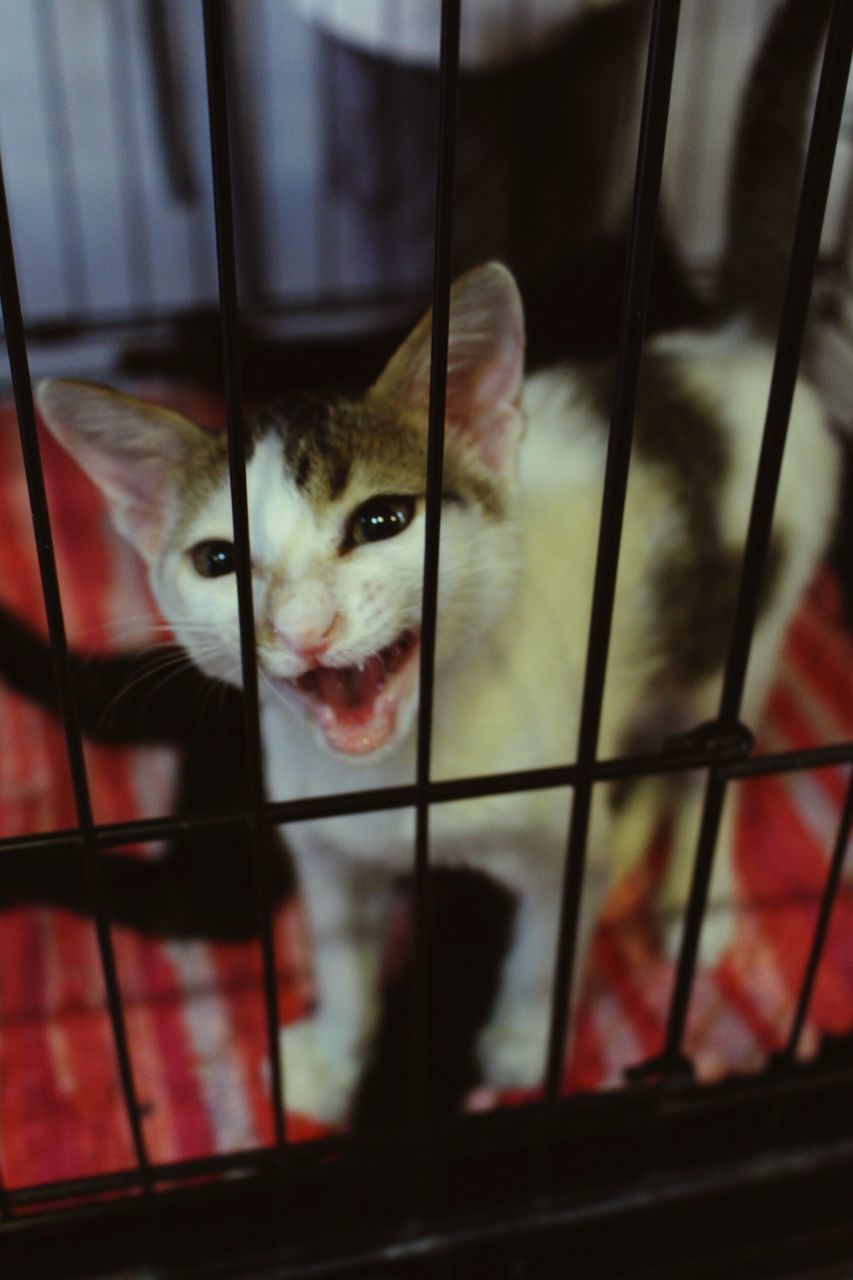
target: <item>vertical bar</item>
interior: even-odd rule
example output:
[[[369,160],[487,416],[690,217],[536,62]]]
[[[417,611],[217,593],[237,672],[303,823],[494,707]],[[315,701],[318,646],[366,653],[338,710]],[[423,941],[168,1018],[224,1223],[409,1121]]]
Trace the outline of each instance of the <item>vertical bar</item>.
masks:
[[[126,262],[132,307],[151,302],[152,259],[148,212],[142,188],[142,171],[139,141],[139,126],[130,55],[130,43],[126,0],[114,0],[108,9],[112,30],[110,44],[111,88],[115,150],[121,178],[122,217]]]
[[[734,723],[739,713],[759,596],[758,587],[771,535],[773,513],[811,293],[836,146],[843,110],[853,42],[853,7],[848,0],[835,0],[828,32],[798,212],[743,561],[736,609],[718,716],[724,724]],[[699,940],[713,862],[714,850],[725,794],[726,781],[718,770],[709,773],[692,883],[663,1050],[663,1063],[679,1064]]]
[[[235,539],[242,673],[246,712],[245,732],[250,800],[250,821],[256,877],[263,964],[265,1010],[269,1043],[274,1129],[278,1146],[285,1142],[284,1107],[279,1043],[274,940],[272,927],[271,848],[265,838],[264,796],[249,533],[239,347],[239,323],[225,65],[223,0],[203,0],[203,11],[222,343],[232,510]]]
[[[237,14],[241,13],[245,24],[251,11],[244,5],[239,10],[227,4],[223,12],[226,29],[223,47],[226,64],[226,80],[233,88],[230,99],[229,123],[237,145],[232,157],[234,176],[232,195],[237,201],[236,235],[242,298],[256,304],[267,301],[264,264],[264,231],[260,199],[261,185],[256,154],[248,146],[258,132],[253,126],[252,112],[241,91],[240,66],[237,44],[238,35]]]
[[[680,0],[654,0],[638,149],[637,171],[622,309],[613,406],[605,475],[591,617],[588,639],[577,756],[581,770],[588,770],[596,757],[633,431],[633,417],[654,254],[657,214],[680,5]],[[591,778],[582,774],[574,792],[561,902],[560,924],[545,1081],[546,1107],[557,1104],[562,1076],[592,793]]]
[[[415,896],[415,948],[411,1089],[413,1129],[417,1138],[423,1137],[426,1123],[427,1005],[428,961],[426,923],[426,883],[429,867],[429,788],[434,684],[434,671],[444,449],[444,425],[449,328],[449,315],[457,97],[459,68],[460,0],[442,0],[438,135],[439,153],[437,178],[426,488],[426,501],[416,774],[416,822],[414,874]]]
[[[51,183],[53,191],[53,209],[60,249],[60,256],[67,303],[70,308],[88,308],[90,302],[85,260],[81,213],[73,162],[73,148],[67,120],[68,114],[67,99],[56,26],[56,13],[53,0],[42,0],[32,15],[36,21],[35,38],[38,65],[37,74],[49,149]]]
[[[836,898],[853,825],[853,770],[851,770],[845,801],[840,818],[836,840],[825,884],[811,947],[788,1040],[780,1055],[781,1060],[791,1064],[795,1059],[825,943],[832,911]]]
[[[146,1188],[150,1187],[150,1170],[142,1133],[139,1108],[134,1085],[105,901],[97,869],[98,851],[79,725],[72,688],[67,645],[42,467],[39,451],[30,375],[3,174],[0,163],[0,289],[8,353],[35,539],[55,677],[79,828],[80,844],[91,903],[123,1098],[130,1127],[135,1156]]]

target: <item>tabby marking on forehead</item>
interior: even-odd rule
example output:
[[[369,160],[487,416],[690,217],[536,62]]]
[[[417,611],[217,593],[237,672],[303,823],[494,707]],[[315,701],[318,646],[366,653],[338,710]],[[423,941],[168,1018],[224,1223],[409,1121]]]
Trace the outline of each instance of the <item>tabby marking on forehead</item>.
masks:
[[[252,423],[253,439],[272,434],[280,440],[287,473],[317,511],[340,498],[352,481],[357,470],[379,489],[420,492],[424,483],[425,450],[418,434],[401,422],[393,421],[362,400],[300,392],[276,401],[260,412]]]
[[[287,473],[317,512],[340,498],[351,484],[366,492],[423,494],[426,487],[426,425],[417,414],[400,411],[373,396],[355,398],[301,392],[277,400],[259,412],[250,424],[250,446],[271,433],[280,440]],[[489,476],[449,440],[445,449],[444,488],[463,500],[481,507],[485,515],[498,520],[506,515],[506,501],[498,486]]]

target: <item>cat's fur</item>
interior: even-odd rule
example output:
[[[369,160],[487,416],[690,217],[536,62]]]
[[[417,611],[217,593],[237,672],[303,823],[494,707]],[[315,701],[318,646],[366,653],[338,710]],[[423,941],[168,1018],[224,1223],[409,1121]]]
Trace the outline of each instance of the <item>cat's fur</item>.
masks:
[[[506,269],[491,263],[458,280],[452,295],[432,777],[443,778],[562,763],[575,749],[611,391],[608,371],[556,366],[524,380],[524,322],[515,284]],[[249,424],[248,488],[267,794],[275,800],[412,781],[420,614],[430,319],[427,315],[362,397],[287,397]],[[706,334],[690,332],[654,341],[644,355],[599,753],[618,755],[659,724],[661,736],[713,717],[754,477],[773,354],[763,335],[740,322]],[[37,397],[46,422],[110,498],[117,526],[145,556],[160,608],[201,670],[238,684],[239,647],[234,577],[201,577],[194,548],[232,539],[224,440],[169,413],[85,383],[43,383]],[[413,820],[406,810],[290,825],[286,835],[297,861],[314,945],[317,1012],[283,1035],[289,1107],[332,1121],[344,1116],[375,1024],[381,921],[393,876],[411,863]],[[482,1073],[494,1086],[534,1086],[542,1075],[570,799],[564,791],[540,791],[435,806],[430,821],[432,862],[481,868],[516,893],[518,904],[500,990],[479,1046]],[[815,396],[802,384],[796,394],[770,558],[752,653],[744,717],[753,722],[765,695],[786,623],[826,543],[833,512],[838,459]],[[621,806],[599,793],[594,804],[581,935],[583,952],[608,884],[674,800],[667,788],[649,785]],[[701,790],[687,782],[674,809],[671,867],[663,891],[670,908],[682,906],[695,838]],[[359,544],[352,537],[354,515],[378,494],[414,498],[413,519],[388,540]],[[712,894],[718,904],[730,898],[731,814],[725,815]],[[706,956],[717,953],[728,937],[720,916],[705,923]],[[404,637],[386,680],[376,657]]]

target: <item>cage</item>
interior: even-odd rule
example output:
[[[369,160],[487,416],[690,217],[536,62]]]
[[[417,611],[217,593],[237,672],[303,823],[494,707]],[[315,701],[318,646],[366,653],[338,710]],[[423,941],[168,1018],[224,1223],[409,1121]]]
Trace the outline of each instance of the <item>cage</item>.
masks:
[[[791,404],[813,289],[811,372],[837,421],[849,419],[849,139],[843,127],[853,12],[835,0],[819,75],[746,544],[716,720],[655,748],[599,757],[599,737],[643,343],[649,329],[700,324],[722,251],[722,200],[736,101],[773,5],[629,0],[566,17],[567,5],[494,4],[506,43],[477,45],[478,3],[423,5],[136,0],[3,2],[0,271],[11,402],[5,407],[3,661],[4,764],[0,856],[0,1252],[9,1275],[382,1276],[842,1274],[853,1252],[847,1204],[852,1159],[849,834],[853,816],[849,529],[795,622],[758,748],[739,715]],[[548,358],[618,349],[577,745],[562,764],[437,779],[430,766],[451,278],[487,255],[500,255],[527,281],[529,343]],[[281,800],[264,789],[242,406],[299,386],[369,379],[431,297],[433,313],[416,769],[407,785]],[[34,376],[108,376],[227,429],[240,606],[243,697],[199,683],[160,652],[134,557],[105,533],[103,508],[36,425]],[[362,1080],[354,1128],[340,1133],[291,1115],[279,1027],[303,1014],[311,992],[299,905],[270,833],[332,816],[353,824],[386,809],[411,814],[412,875],[397,897],[377,1052]],[[498,886],[430,867],[429,814],[439,806],[539,789],[570,791],[549,1035],[539,1091],[484,1100],[471,1064],[472,1027],[488,1007],[513,908]],[[610,906],[594,942],[594,981],[567,1043],[591,812],[603,785],[701,770],[706,789],[687,906],[673,962],[664,962],[642,911],[647,867]],[[709,975],[698,964],[718,829],[734,791],[752,847],[783,852],[742,862],[737,946]],[[568,155],[591,196],[582,209],[564,172]],[[175,753],[199,762],[175,797]],[[137,718],[135,735],[117,726],[122,701]],[[736,88],[712,97],[723,64]]]

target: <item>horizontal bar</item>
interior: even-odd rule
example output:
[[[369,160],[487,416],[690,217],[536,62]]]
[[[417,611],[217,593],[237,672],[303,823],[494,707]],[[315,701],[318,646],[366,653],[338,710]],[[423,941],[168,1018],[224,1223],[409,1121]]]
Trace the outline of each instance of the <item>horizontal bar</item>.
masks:
[[[853,763],[853,742],[843,742],[837,744],[805,749],[793,749],[783,752],[763,754],[745,761],[718,766],[720,771],[729,780],[774,774],[782,774],[832,766],[838,766]]]
[[[139,1188],[139,1174],[134,1170],[121,1170],[113,1172],[33,1184],[13,1190],[10,1195],[16,1207],[30,1207],[59,1200],[74,1199],[86,1196],[96,1197],[110,1191],[135,1190]],[[204,1156],[191,1160],[151,1165],[152,1181],[155,1187],[159,1184],[172,1184],[183,1179],[190,1180],[208,1175],[234,1173],[244,1170],[249,1172],[266,1166],[278,1158],[279,1149],[271,1146],[221,1155]]]
[[[604,1124],[616,1110],[620,1117],[638,1111],[667,1118],[728,1112],[744,1106],[744,1098],[753,1095],[782,1102],[853,1083],[853,1066],[837,1067],[812,1063],[774,1065],[770,1070],[752,1077],[738,1077],[722,1084],[693,1086],[686,1092],[662,1080],[643,1087],[575,1094],[561,1099],[545,1141],[560,1141]],[[280,1169],[283,1182],[343,1158],[368,1170],[372,1161],[409,1157],[412,1149],[404,1136],[337,1134],[331,1137],[281,1148],[271,1145],[171,1162],[153,1163],[150,1167],[155,1194],[168,1195],[173,1184],[211,1175]],[[529,1118],[535,1108],[528,1104],[479,1114],[466,1112],[430,1132],[430,1140],[443,1149],[476,1154],[515,1140],[525,1149],[542,1138],[532,1134]],[[7,1196],[14,1207],[22,1208],[55,1201],[100,1195],[111,1190],[131,1190],[141,1186],[139,1170],[127,1169],[11,1188]]]
[[[575,785],[583,774],[598,782],[667,775],[715,766],[730,780],[853,764],[853,741],[829,746],[769,753],[743,760],[731,759],[732,751],[713,749],[656,753],[643,756],[615,757],[595,762],[583,771],[578,764],[430,782],[428,792],[431,804]],[[414,785],[340,793],[300,800],[265,803],[265,822],[277,825],[331,816],[345,816],[413,806],[417,798]],[[127,844],[161,840],[190,830],[244,825],[249,814],[234,811],[223,813],[200,813],[104,824],[95,828],[99,848],[112,849]],[[30,835],[0,838],[0,856],[63,845],[71,847],[80,841],[77,829],[62,829]]]

